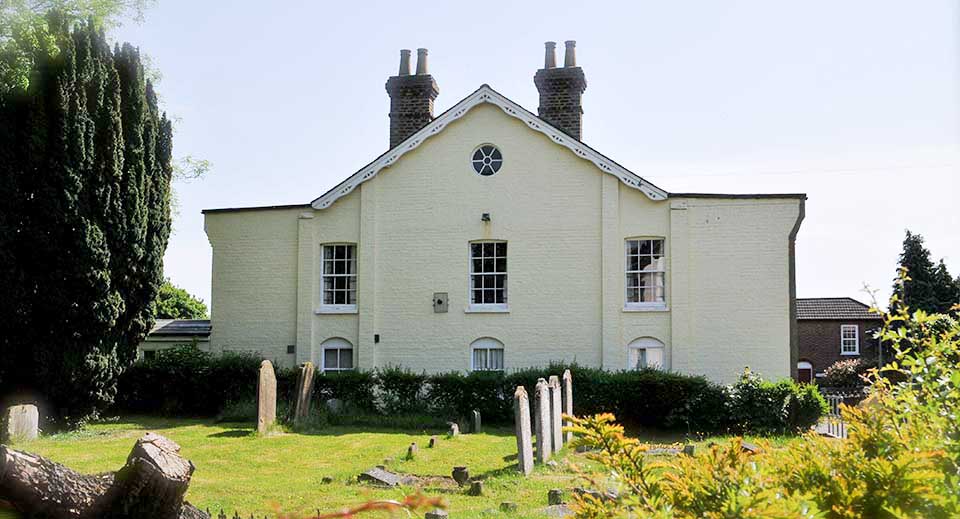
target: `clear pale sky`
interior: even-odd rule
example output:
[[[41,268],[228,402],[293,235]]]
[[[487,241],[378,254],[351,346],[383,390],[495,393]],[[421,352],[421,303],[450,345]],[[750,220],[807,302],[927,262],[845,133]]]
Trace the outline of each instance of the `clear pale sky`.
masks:
[[[163,75],[159,88],[166,109],[178,119],[174,152],[209,159],[214,165],[206,179],[176,186],[182,203],[165,261],[166,275],[209,303],[211,250],[203,230],[202,208],[307,203],[384,151],[388,143],[386,79],[397,72],[400,48],[429,48],[431,71],[439,85],[438,114],[485,83],[534,112],[539,102],[532,75],[542,66],[544,41],[577,40],[578,61],[589,80],[584,99],[584,141],[664,189],[675,192],[804,192],[810,196],[797,242],[798,296],[850,296],[866,301],[864,283],[888,295],[905,228],[923,234],[936,260],[943,256],[954,275],[960,274],[960,16],[956,0],[737,1],[523,2],[200,2],[161,0],[140,25],[130,23],[112,32],[114,37],[140,46]]]

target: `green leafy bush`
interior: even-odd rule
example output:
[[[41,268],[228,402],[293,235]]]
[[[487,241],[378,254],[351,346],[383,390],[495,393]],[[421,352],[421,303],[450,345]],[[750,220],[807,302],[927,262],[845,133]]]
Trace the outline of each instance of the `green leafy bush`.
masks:
[[[796,432],[811,428],[828,410],[828,405],[815,386],[798,384],[791,380],[783,380],[776,383],[765,381],[758,374],[745,370],[738,381],[728,389],[728,398],[725,406],[731,431],[741,433],[748,432],[766,434]]]

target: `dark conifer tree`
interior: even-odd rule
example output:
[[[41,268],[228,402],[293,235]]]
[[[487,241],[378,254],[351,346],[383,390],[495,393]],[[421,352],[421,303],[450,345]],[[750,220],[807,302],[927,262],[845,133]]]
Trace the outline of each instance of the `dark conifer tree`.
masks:
[[[942,259],[938,265],[933,264],[930,252],[924,245],[923,237],[908,230],[903,243],[903,250],[900,255],[899,262],[900,267],[905,268],[910,279],[901,285],[895,281],[894,292],[902,303],[906,304],[911,310],[923,310],[930,313],[944,313],[960,301],[960,283],[950,275]]]
[[[103,33],[88,22],[72,29],[53,22],[60,52],[36,58],[28,91],[5,94],[0,104],[0,256],[0,285],[5,293],[0,298],[0,396],[38,400],[49,417],[58,423],[72,425],[96,414],[114,400],[117,376],[135,358],[136,348],[152,324],[152,305],[162,281],[162,259],[170,232],[171,124],[159,111],[152,87],[145,79],[137,50],[127,44],[112,51]]]

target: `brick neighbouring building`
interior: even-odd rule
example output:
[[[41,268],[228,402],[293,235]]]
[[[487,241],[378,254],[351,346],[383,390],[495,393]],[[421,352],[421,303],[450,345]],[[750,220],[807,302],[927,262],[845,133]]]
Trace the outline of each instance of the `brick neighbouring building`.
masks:
[[[799,352],[796,378],[800,381],[810,381],[823,374],[824,370],[837,361],[860,358],[866,361],[876,362],[879,356],[878,341],[873,338],[874,331],[881,326],[882,320],[880,316],[869,311],[869,306],[848,297],[839,298],[819,298],[797,299],[798,348]]]

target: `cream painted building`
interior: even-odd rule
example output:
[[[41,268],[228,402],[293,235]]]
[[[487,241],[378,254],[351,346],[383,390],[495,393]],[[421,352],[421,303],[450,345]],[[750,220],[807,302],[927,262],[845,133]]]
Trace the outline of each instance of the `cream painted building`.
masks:
[[[325,370],[402,366],[418,371],[510,369],[567,361],[614,370],[647,365],[731,382],[746,365],[772,378],[788,377],[796,363],[793,245],[804,213],[803,194],[735,195],[670,193],[652,184],[581,142],[580,100],[587,83],[568,43],[565,67],[555,67],[551,45],[535,81],[540,92],[539,117],[484,85],[441,115],[432,116],[437,85],[426,69],[426,51],[420,51],[416,74],[409,73],[409,52],[402,53],[400,73],[386,83],[391,97],[391,149],[308,205],[204,210],[206,231],[213,249],[211,349],[255,352],[286,366],[310,360]]]

